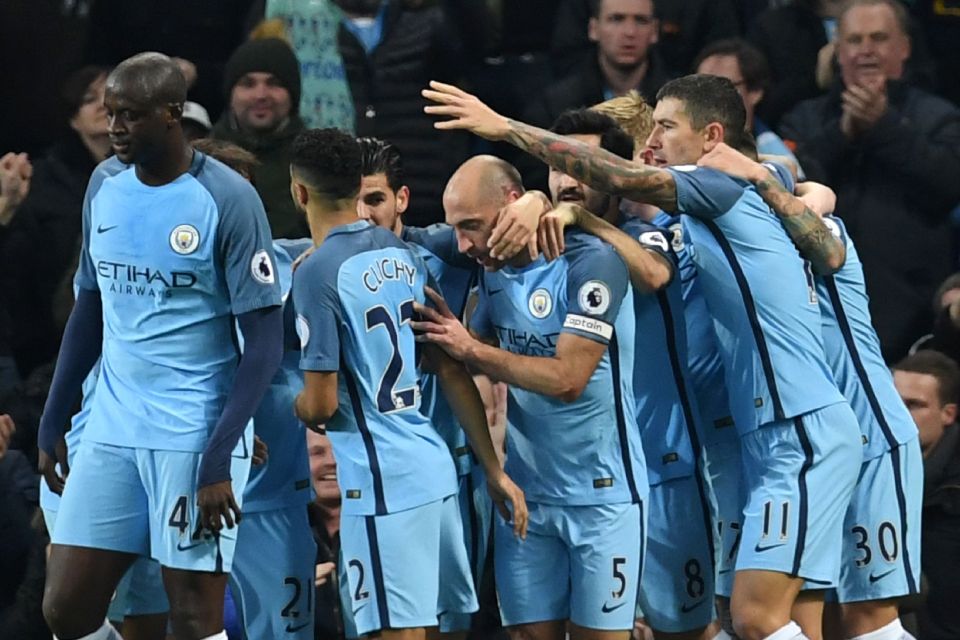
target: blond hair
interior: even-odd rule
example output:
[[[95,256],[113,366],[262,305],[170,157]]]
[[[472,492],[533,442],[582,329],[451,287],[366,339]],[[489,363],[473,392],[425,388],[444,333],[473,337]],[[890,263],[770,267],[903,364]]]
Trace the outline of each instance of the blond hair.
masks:
[[[652,108],[637,91],[632,90],[626,94],[610,99],[589,108],[590,109],[607,115],[614,119],[627,134],[631,136],[637,149],[643,148],[654,126]]]

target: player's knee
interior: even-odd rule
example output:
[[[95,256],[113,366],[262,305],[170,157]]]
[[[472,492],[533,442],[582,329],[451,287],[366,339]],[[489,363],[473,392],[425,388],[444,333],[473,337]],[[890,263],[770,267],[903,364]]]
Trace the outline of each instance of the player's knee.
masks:
[[[736,636],[742,640],[761,640],[765,638],[788,622],[783,620],[774,612],[753,602],[741,603],[734,601],[731,607],[732,623]]]
[[[88,620],[87,608],[77,606],[68,599],[62,591],[48,584],[42,603],[42,613],[47,624],[52,633],[59,637],[76,637],[86,635],[102,624],[102,617]]]

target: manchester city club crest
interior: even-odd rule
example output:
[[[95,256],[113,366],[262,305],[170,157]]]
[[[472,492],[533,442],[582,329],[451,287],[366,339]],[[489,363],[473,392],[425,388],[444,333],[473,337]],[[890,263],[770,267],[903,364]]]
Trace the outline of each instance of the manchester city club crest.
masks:
[[[531,295],[528,301],[528,308],[531,314],[536,318],[540,319],[544,318],[550,314],[552,310],[552,299],[549,292],[545,289],[541,288],[534,291]]]
[[[170,236],[170,247],[177,253],[183,255],[187,255],[196,251],[199,245],[200,237],[198,230],[194,226],[187,224],[183,224],[174,228]]]

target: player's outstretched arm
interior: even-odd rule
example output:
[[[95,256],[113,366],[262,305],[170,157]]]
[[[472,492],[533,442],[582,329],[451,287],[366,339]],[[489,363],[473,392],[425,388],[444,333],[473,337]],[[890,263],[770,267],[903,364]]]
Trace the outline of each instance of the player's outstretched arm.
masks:
[[[477,98],[452,85],[431,81],[430,88],[422,90],[422,95],[436,104],[424,107],[425,113],[441,116],[451,116],[450,120],[435,122],[435,128],[445,130],[464,129],[489,140],[504,140],[540,159],[566,174],[602,192],[657,206],[670,212],[677,209],[676,185],[670,172],[636,163],[594,146],[501,116]]]
[[[66,448],[63,438],[65,428],[80,392],[83,381],[96,363],[101,354],[103,330],[102,315],[102,302],[98,291],[79,288],[76,302],[66,325],[49,393],[38,429],[39,469],[51,490],[58,494],[62,492],[64,480],[69,471]],[[56,463],[60,464],[62,475],[56,473]]]
[[[612,246],[626,264],[633,287],[641,293],[651,293],[661,289],[669,284],[673,276],[673,266],[663,257],[647,249],[634,237],[578,205],[573,203],[563,203],[557,209],[570,212],[562,218],[574,220],[574,224]]]
[[[554,357],[537,357],[518,355],[484,343],[474,338],[451,312],[443,299],[427,286],[427,295],[437,307],[436,309],[415,303],[415,310],[423,319],[412,323],[414,330],[422,333],[417,340],[437,344],[452,357],[489,376],[494,379],[567,402],[573,402],[581,395],[606,349],[606,345],[584,338],[566,333],[560,334]]]
[[[764,200],[779,217],[785,229],[803,258],[809,261],[817,273],[828,275],[834,273],[841,268],[845,260],[845,246],[842,240],[834,235],[817,214],[805,205],[803,201],[789,192],[769,170],[724,143],[720,143],[698,161],[698,165],[708,167],[751,182]]]
[[[471,448],[483,467],[488,483],[488,489],[501,514],[506,521],[513,521],[515,535],[526,537],[527,509],[523,493],[502,469],[491,440],[485,409],[475,383],[463,363],[456,361],[435,345],[426,345],[423,353],[424,367],[436,372],[442,391],[468,438]],[[512,508],[507,508],[507,501]]]
[[[234,497],[230,480],[230,464],[232,451],[261,400],[282,359],[283,343],[283,320],[282,307],[274,306],[241,313],[236,319],[244,338],[244,349],[222,413],[208,441],[202,456],[198,474],[198,502],[202,526],[211,531],[220,531],[225,520],[228,529],[242,518]]]

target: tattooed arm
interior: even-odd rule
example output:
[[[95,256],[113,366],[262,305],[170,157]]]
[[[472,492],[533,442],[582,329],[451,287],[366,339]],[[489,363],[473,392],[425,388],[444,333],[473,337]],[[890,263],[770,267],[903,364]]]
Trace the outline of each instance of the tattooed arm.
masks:
[[[786,231],[804,259],[809,261],[817,273],[828,275],[836,272],[845,262],[845,246],[842,240],[834,235],[820,217],[801,200],[785,189],[778,179],[768,169],[725,144],[721,143],[699,160],[698,165],[712,168],[753,183],[761,197],[780,219]]]
[[[540,159],[559,170],[600,191],[656,206],[667,211],[675,211],[677,207],[676,185],[671,174],[663,170],[634,163],[602,149],[539,128],[506,118],[495,112],[474,96],[454,86],[431,81],[430,88],[422,91],[423,96],[436,103],[424,108],[427,114],[450,116],[450,120],[435,122],[435,128],[444,130],[465,129],[489,140],[504,140]]]

